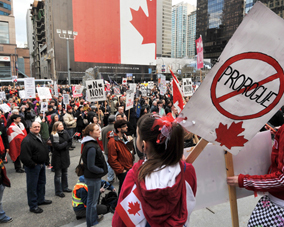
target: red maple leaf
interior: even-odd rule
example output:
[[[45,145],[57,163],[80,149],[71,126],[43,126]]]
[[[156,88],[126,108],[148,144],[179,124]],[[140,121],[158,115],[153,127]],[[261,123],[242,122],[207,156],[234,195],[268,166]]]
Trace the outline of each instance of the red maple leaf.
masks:
[[[135,217],[135,214],[138,214],[140,217],[140,214],[138,213],[141,209],[140,208],[140,204],[137,202],[136,201],[133,205],[133,202],[129,202],[128,205],[130,209],[128,209],[129,214],[133,214]]]
[[[223,145],[225,146],[229,149],[231,149],[231,147],[238,146],[244,146],[244,145],[248,140],[243,137],[245,136],[237,136],[245,130],[242,126],[243,122],[235,123],[234,121],[228,129],[227,130],[227,125],[222,125],[224,124],[220,123],[218,128],[215,129],[217,137],[215,141],[219,142],[221,145],[222,147]]]
[[[140,6],[138,10],[138,11],[131,9],[132,18],[131,23],[142,36],[143,40],[142,44],[152,43],[156,43],[156,0],[147,0],[148,12],[148,18],[144,12]]]

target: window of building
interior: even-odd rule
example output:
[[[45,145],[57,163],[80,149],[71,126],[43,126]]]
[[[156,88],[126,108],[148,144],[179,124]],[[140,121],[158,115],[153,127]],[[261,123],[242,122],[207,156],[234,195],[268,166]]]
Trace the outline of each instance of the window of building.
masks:
[[[4,12],[0,10],[0,15],[2,15],[9,16],[9,13],[5,12]]]
[[[0,43],[10,44],[9,43],[9,26],[8,22],[4,22],[0,21]]]
[[[11,10],[11,5],[3,2],[1,0],[0,3],[0,7],[10,10]]]

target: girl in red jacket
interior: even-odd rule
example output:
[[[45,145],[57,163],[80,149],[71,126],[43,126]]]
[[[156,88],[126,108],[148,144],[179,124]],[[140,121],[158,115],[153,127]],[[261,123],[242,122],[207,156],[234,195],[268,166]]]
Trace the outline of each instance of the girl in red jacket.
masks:
[[[146,114],[140,118],[137,124],[137,148],[145,154],[147,158],[136,163],[128,173],[124,181],[120,194],[115,213],[112,220],[112,226],[147,226],[156,227],[161,226],[165,227],[176,226],[189,226],[189,217],[195,205],[196,183],[196,177],[194,167],[190,164],[181,161],[183,154],[183,128],[178,124],[178,120],[168,117],[159,118],[150,114]]]

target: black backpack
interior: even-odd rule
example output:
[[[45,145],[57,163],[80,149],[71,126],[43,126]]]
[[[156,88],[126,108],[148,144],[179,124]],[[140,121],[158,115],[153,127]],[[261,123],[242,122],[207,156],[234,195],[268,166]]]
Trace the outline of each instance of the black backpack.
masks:
[[[114,213],[117,203],[118,199],[117,193],[112,191],[108,193],[105,195],[106,196],[102,198],[101,203],[102,205],[106,205],[107,207],[108,212],[110,212]]]

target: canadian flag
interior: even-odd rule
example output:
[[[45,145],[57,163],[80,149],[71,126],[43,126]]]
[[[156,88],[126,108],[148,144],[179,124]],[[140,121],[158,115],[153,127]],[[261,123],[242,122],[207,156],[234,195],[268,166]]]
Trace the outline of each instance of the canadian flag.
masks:
[[[172,71],[171,69],[170,71],[173,78],[172,84],[173,90],[173,102],[174,106],[178,109],[178,113],[180,113],[183,109],[185,104],[184,103],[182,93],[180,88],[178,79],[176,77]]]
[[[9,127],[7,131],[7,133],[9,144],[9,154],[12,160],[12,161],[16,161],[21,152],[21,143],[23,139],[27,136],[27,133],[23,124],[20,121],[19,126],[14,123],[12,123]]]
[[[147,222],[147,221],[142,210],[142,206],[140,201],[138,198],[137,190],[136,185],[134,185],[129,195],[125,197],[125,199],[121,201],[121,203],[117,205],[116,210],[122,220],[127,227],[145,227]]]
[[[156,59],[156,10],[157,0],[85,0],[82,4],[82,0],[72,0],[73,4],[73,30],[78,32],[78,35],[74,41],[74,57],[76,62],[92,62],[101,63],[124,64],[148,64]]]

